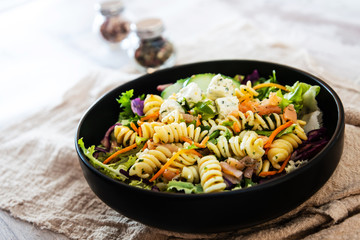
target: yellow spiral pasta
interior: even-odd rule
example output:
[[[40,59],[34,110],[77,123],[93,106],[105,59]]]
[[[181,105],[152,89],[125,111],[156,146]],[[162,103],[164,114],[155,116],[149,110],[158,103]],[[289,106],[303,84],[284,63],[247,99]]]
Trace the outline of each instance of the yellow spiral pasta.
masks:
[[[208,149],[216,155],[216,157],[220,158],[223,157],[229,157],[233,155],[231,154],[229,144],[225,136],[219,136],[217,140],[217,143],[215,144],[211,142],[208,142],[206,145]]]
[[[222,175],[220,163],[214,155],[209,155],[198,159],[198,164],[200,176],[201,184],[204,192],[206,193],[215,192],[220,192],[227,188]]]
[[[182,119],[182,115],[179,110],[174,110],[161,119],[161,122],[164,123],[168,124],[173,123],[180,123],[183,118]]]
[[[160,97],[160,96],[152,94],[148,94],[144,101],[144,106],[143,111],[145,116],[147,116],[154,113],[159,112],[161,104],[165,101]],[[157,120],[154,118],[152,118],[153,121]]]
[[[268,172],[270,168],[270,161],[268,160],[264,160],[262,163],[261,167],[258,169],[260,171],[257,171],[257,175],[258,174],[262,172]]]
[[[288,156],[293,152],[294,148],[296,148],[301,144],[303,140],[307,140],[307,137],[303,129],[298,125],[296,125],[295,128],[294,133],[292,133],[286,134],[277,139],[273,141],[268,151],[267,156],[269,160],[274,168],[279,169],[281,167],[279,163],[285,161]]]
[[[175,152],[171,151],[166,145],[158,145],[156,148],[151,150],[147,149],[137,155],[137,159],[132,167],[130,168],[129,173],[131,176],[136,175],[142,178],[148,178],[158,170],[172,157]],[[170,165],[167,169],[176,172],[181,172],[183,168],[187,166],[191,166],[195,164],[199,158],[197,155],[184,153],[178,156]]]
[[[231,121],[236,123],[239,128],[240,131],[245,129],[247,122],[245,115],[245,114],[240,111],[239,110],[236,114],[237,117],[233,116],[235,115],[230,114],[221,122],[218,123],[221,124],[224,122]],[[236,130],[235,130],[232,125],[231,127],[229,127],[235,134],[236,132]]]
[[[188,182],[194,183],[198,183],[200,182],[200,178],[198,166],[197,165],[193,165],[193,166],[184,167],[182,170],[181,175],[181,177],[185,179]]]
[[[114,127],[114,135],[117,140],[118,143],[125,147],[131,145],[135,143],[136,139],[137,133],[125,126],[121,126],[119,125]]]
[[[158,122],[145,122],[141,124],[141,127],[142,137],[149,139],[152,138],[155,132],[154,129],[154,127],[158,126],[162,126],[165,124]]]
[[[233,154],[236,156],[242,157],[246,156],[246,152],[242,149],[241,148],[242,137],[238,136],[234,136],[229,139],[229,145]],[[231,156],[226,156],[229,157]]]
[[[213,120],[211,119],[207,120],[202,120],[201,123],[203,126],[210,127],[210,129],[214,127],[217,127],[218,124]]]
[[[258,159],[262,157],[265,153],[265,151],[263,147],[264,145],[263,139],[258,137],[258,135],[256,132],[252,131],[243,131],[240,135],[244,134],[243,135],[243,138],[241,143],[240,148],[241,149],[245,151],[247,155],[254,159]]]
[[[135,161],[134,165],[130,168],[129,173],[131,176],[135,175],[140,177],[143,178],[148,178],[154,173],[162,167],[162,165],[166,163],[168,159],[172,157],[172,152],[167,148],[163,146],[157,146],[156,149],[152,150],[147,149],[142,152],[138,155],[138,159]]]
[[[197,161],[199,158],[198,156],[190,153],[181,153],[170,165],[170,167],[174,169],[173,170],[177,169],[181,171],[184,167],[194,165]]]
[[[239,101],[241,102],[243,100],[248,99],[252,99],[260,94],[255,90],[252,87],[251,81],[248,81],[246,85],[242,84],[241,86],[240,84],[240,88],[236,88],[235,91],[235,96],[238,97]]]
[[[170,143],[183,142],[183,137],[186,137],[191,139],[196,142],[201,142],[202,139],[208,134],[207,130],[202,131],[200,127],[196,127],[192,124],[188,125],[187,127],[185,122],[180,122],[182,123],[173,123],[162,126],[157,126],[153,128],[155,132],[153,136],[153,139],[155,143]]]

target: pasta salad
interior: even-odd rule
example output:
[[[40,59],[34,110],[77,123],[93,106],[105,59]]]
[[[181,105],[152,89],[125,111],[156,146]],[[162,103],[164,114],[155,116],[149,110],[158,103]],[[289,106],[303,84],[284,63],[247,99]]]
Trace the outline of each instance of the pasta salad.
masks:
[[[146,94],[135,97],[133,90],[123,92],[117,100],[120,106],[119,120],[110,127],[99,145],[86,148],[82,138],[78,140],[78,144],[93,166],[108,176],[133,186],[156,191],[192,194],[231,191],[253,186],[290,172],[304,164],[323,148],[328,141],[326,129],[322,127],[321,112],[317,105],[316,97],[320,90],[320,86],[312,86],[303,82],[295,82],[292,86],[282,85],[277,81],[275,71],[268,78],[260,77],[258,71],[254,70],[251,74],[245,76],[241,75],[230,77],[220,74],[198,74],[179,80],[174,84],[158,86],[159,94]]]

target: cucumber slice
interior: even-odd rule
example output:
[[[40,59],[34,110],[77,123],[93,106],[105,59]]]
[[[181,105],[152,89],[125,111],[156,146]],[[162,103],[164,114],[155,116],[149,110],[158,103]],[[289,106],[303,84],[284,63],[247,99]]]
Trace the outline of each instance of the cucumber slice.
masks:
[[[198,74],[191,76],[191,78],[187,81],[184,83],[184,87],[189,84],[193,82],[196,83],[203,92],[206,92],[209,85],[212,79],[216,74],[208,73],[204,73],[206,74]],[[240,86],[240,82],[237,81],[230,77],[223,75],[221,75],[222,77],[232,79],[235,86],[235,87],[239,88]]]
[[[161,96],[165,99],[166,99],[174,93],[175,93],[179,92],[182,88],[193,82],[196,83],[203,92],[206,92],[209,84],[212,78],[218,74],[206,73],[202,73],[204,74],[200,74],[192,75],[191,77],[183,79],[178,80],[176,83],[166,88],[161,94]],[[230,77],[223,75],[221,75],[222,77],[232,79],[234,84],[236,88],[240,88],[240,82],[237,81]]]
[[[184,85],[184,82],[189,81],[187,80],[191,78],[187,78],[185,79],[181,79],[176,82],[172,85],[168,87],[162,91],[161,96],[164,99],[166,99],[174,93],[176,93],[180,91],[180,89],[182,89]]]

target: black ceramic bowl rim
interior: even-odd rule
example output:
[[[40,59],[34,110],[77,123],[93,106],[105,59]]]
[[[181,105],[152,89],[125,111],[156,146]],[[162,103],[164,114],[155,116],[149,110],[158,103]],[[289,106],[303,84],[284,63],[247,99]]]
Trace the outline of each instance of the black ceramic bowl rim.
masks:
[[[282,183],[305,172],[319,161],[324,156],[327,151],[333,147],[344,131],[345,126],[343,106],[340,99],[336,93],[327,83],[311,74],[293,67],[268,61],[246,60],[239,60],[236,59],[232,60],[227,60],[209,61],[193,63],[183,65],[179,65],[171,68],[160,70],[151,74],[155,74],[173,71],[175,69],[193,67],[200,64],[213,63],[220,62],[218,63],[229,62],[249,62],[261,64],[270,64],[281,67],[286,68],[291,71],[297,72],[317,82],[321,89],[328,91],[335,101],[338,120],[336,124],[336,127],[327,145],[306,164],[292,172],[263,183],[247,188],[241,189],[234,191],[230,191],[214,193],[192,194],[184,194],[152,191],[128,185],[120,181],[113,179],[102,173],[92,166],[80,148],[77,143],[80,138],[80,130],[84,120],[91,109],[104,97],[114,91],[130,82],[142,79],[147,78],[148,74],[139,77],[133,80],[121,85],[106,93],[89,107],[84,114],[78,124],[75,139],[75,146],[77,154],[81,160],[93,173],[114,183],[126,188],[149,195],[165,196],[183,199],[205,199],[214,196],[229,196],[243,194],[255,191],[260,191],[265,188]]]

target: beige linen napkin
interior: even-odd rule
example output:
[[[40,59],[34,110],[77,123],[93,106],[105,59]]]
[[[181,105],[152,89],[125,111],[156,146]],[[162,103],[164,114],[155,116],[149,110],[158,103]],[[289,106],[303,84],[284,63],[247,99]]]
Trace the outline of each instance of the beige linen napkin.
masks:
[[[63,101],[53,108],[46,109],[26,119],[22,119],[17,123],[1,132],[0,139],[1,164],[0,171],[0,208],[10,212],[13,216],[32,223],[39,227],[63,234],[72,239],[180,239],[184,238],[209,239],[296,239],[300,238],[313,239],[351,239],[360,237],[360,167],[358,163],[360,156],[360,108],[354,104],[360,102],[360,91],[358,86],[350,85],[331,76],[322,75],[338,93],[344,103],[346,114],[345,146],[342,158],[332,177],[317,193],[299,207],[287,214],[264,224],[247,229],[224,233],[206,235],[200,234],[183,234],[165,231],[148,227],[125,217],[111,209],[97,198],[88,186],[82,174],[74,147],[74,140],[76,127],[80,118],[87,108],[99,97],[107,91],[129,80],[134,79],[136,75],[113,73],[115,74],[93,74],[81,80],[65,94]]]

